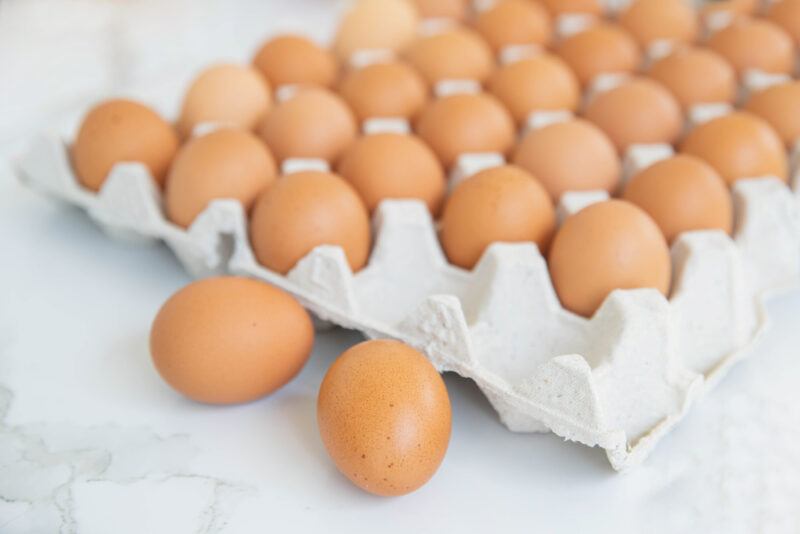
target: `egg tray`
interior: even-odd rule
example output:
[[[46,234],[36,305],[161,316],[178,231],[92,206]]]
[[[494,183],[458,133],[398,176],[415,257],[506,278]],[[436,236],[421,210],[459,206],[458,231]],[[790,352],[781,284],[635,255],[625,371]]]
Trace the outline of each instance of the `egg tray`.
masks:
[[[476,382],[510,430],[520,432],[553,432],[564,438],[605,449],[613,469],[621,470],[640,463],[697,399],[717,383],[733,363],[743,358],[768,323],[763,303],[770,294],[796,286],[800,279],[800,198],[777,179],[741,180],[734,188],[735,237],[716,231],[685,232],[672,246],[673,282],[670,300],[651,289],[614,290],[590,320],[563,310],[554,291],[545,261],[534,244],[493,244],[471,272],[449,265],[439,245],[435,225],[422,201],[389,199],[380,205],[373,220],[375,240],[368,266],[353,274],[339,246],[318,246],[284,276],[258,265],[248,240],[246,215],[237,200],[214,200],[187,231],[171,223],[163,215],[160,192],[143,164],[116,164],[99,194],[84,190],[72,173],[67,146],[60,136],[52,134],[36,138],[17,164],[22,179],[32,186],[84,209],[109,235],[128,239],[165,241],[191,275],[201,277],[227,273],[256,277],[286,290],[322,320],[363,332],[369,338],[396,337],[422,350],[440,371],[453,371]],[[605,192],[567,192],[558,207],[559,219],[607,196]],[[632,158],[644,165],[656,158]],[[658,158],[669,155],[669,150],[660,149]]]

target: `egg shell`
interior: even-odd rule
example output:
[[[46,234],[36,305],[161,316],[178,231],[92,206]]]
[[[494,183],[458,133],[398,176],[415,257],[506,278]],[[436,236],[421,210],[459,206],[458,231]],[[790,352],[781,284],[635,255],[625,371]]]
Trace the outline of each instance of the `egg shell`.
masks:
[[[150,346],[153,362],[160,375],[174,389],[193,400],[213,404],[231,404],[252,401],[273,392],[287,383],[302,369],[313,347],[314,331],[310,317],[301,305],[287,293],[264,282],[246,278],[229,276],[203,279],[191,283],[170,297],[160,309],[151,327]]]
[[[317,88],[302,89],[293,96],[274,107],[266,116],[259,129],[260,136],[265,141],[279,161],[291,158],[320,158],[332,163],[336,161],[341,154],[357,135],[357,125],[355,117],[345,102],[337,95],[326,90]]]
[[[681,154],[657,162],[634,175],[626,186],[622,198],[638,206],[648,213],[658,225],[668,242],[672,243],[682,232],[697,230],[721,230],[730,235],[732,230],[733,212],[731,195],[722,177],[709,165],[697,157]]]
[[[610,73],[629,73],[637,70],[642,61],[642,54],[636,41],[628,32],[617,26],[607,23],[599,23],[566,38],[556,45],[556,52],[575,72],[582,85],[586,86],[592,82],[594,78],[601,74]]]
[[[170,163],[178,148],[179,140],[173,127],[147,106],[130,100],[115,99],[105,101],[92,108],[84,117],[75,140],[71,148],[72,161],[76,175],[83,186],[92,191],[99,191],[116,162],[138,162],[145,165],[159,186],[163,185]]]
[[[419,16],[424,19],[450,19],[456,21],[464,21],[467,17],[469,13],[470,4],[469,0],[411,0],[413,4],[416,8]]]
[[[410,493],[425,484],[437,471],[446,453],[451,433],[451,408],[445,384],[435,369],[421,353],[405,344],[391,340],[374,340],[363,342],[345,351],[331,366],[321,384],[317,404],[317,420],[322,441],[339,471],[364,491],[383,496],[394,496]]]
[[[494,67],[494,59],[491,48],[476,31],[465,28],[456,28],[444,32],[418,38],[403,52],[403,57],[418,70],[431,86],[446,80],[474,80],[482,82],[488,79]]]
[[[356,52],[364,50],[386,49],[398,52],[415,38],[418,21],[418,15],[413,5],[406,0],[356,0],[340,21],[334,40],[333,47],[336,54],[343,60],[347,60]]]
[[[791,74],[795,65],[795,46],[791,38],[782,28],[771,22],[761,19],[740,18],[713,34],[705,44],[711,49],[723,56],[732,64],[740,77],[750,70],[757,70],[769,73]]]
[[[613,193],[619,184],[621,176],[621,164],[614,145],[605,133],[595,125],[583,119],[574,119],[568,121],[558,122],[539,128],[531,130],[518,145],[512,159],[513,163],[525,169],[535,176],[544,187],[554,201],[558,201],[566,191],[603,190]]]
[[[759,116],[768,122],[775,130],[788,148],[791,148],[800,137],[800,80],[774,85],[752,94],[744,107],[744,109]]]
[[[735,71],[725,58],[711,50],[703,48],[681,48],[654,62],[646,75],[665,86],[675,97],[685,111],[699,104],[718,103],[733,103],[737,95],[737,80]]]
[[[557,294],[565,309],[589,318],[598,308],[613,289],[654,288],[666,296],[670,289],[671,266],[669,250],[667,243],[659,228],[648,214],[633,204],[622,200],[610,200],[590,205],[567,218],[554,237],[548,259],[549,271]]]
[[[541,2],[553,16],[576,14],[602,15],[604,11],[604,3],[600,0],[540,0]]]
[[[284,85],[307,85],[325,87],[332,87],[335,83],[338,71],[338,66],[335,56],[309,39],[298,35],[280,35],[269,40],[258,50],[253,61],[254,65],[269,81],[274,89]]]
[[[783,143],[778,135],[767,122],[755,115],[748,112],[738,111],[711,120],[695,127],[683,141],[680,147],[681,152],[696,156],[706,161],[731,185],[741,178],[755,178],[771,176],[787,182],[788,176],[788,162]]]
[[[377,63],[351,71],[344,77],[339,86],[339,93],[352,109],[358,120],[363,121],[370,118],[401,118],[410,119],[416,116],[428,100],[429,92],[425,81],[417,71],[404,62],[392,61],[393,62]]]
[[[504,47],[518,45],[534,45],[545,46],[549,44],[553,36],[553,29],[548,12],[540,3],[529,0],[499,0],[488,9],[479,13],[474,22],[474,26],[496,53],[500,52]]]
[[[793,39],[796,46],[800,47],[800,0],[779,0],[770,5],[766,14],[766,18],[783,28]]]
[[[674,43],[691,43],[697,39],[699,32],[699,21],[695,9],[686,0],[634,0],[628,7],[621,12],[618,18],[619,24],[629,32],[642,46],[646,47],[658,41],[668,41]]]

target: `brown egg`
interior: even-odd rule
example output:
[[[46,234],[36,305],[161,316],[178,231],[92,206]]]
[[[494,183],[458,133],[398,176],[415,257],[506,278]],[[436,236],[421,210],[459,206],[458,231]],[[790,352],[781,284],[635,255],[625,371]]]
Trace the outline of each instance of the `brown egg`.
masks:
[[[370,118],[383,117],[396,117],[409,119],[417,115],[428,99],[428,88],[423,78],[410,66],[402,62],[388,62],[386,63],[377,63],[349,72],[342,81],[339,87],[339,93],[355,112],[357,118],[362,121]]]
[[[786,182],[788,174],[788,163],[783,143],[778,135],[767,122],[757,116],[747,112],[736,112],[710,120],[696,127],[690,132],[681,144],[681,152],[696,156],[706,161],[732,186],[740,178],[756,178],[766,176],[774,176]]]
[[[487,85],[487,90],[501,100],[519,124],[523,124],[531,113],[539,111],[554,110],[577,110],[581,97],[580,84],[572,71],[558,56],[542,53],[533,57],[508,64],[495,71]]]
[[[612,73],[630,73],[638,69],[642,60],[642,55],[636,42],[632,36],[620,27],[605,23],[599,23],[564,39],[556,47],[556,52],[575,72],[580,82],[584,85],[590,84],[595,77],[601,74]]]
[[[326,87],[332,87],[337,77],[338,66],[334,55],[319,46],[307,38],[297,35],[281,35],[267,41],[257,53],[254,59],[254,64],[270,82],[273,88],[277,88],[283,85],[308,85]]]
[[[317,420],[322,441],[339,471],[357,486],[368,492],[383,496],[395,496],[410,493],[423,485],[435,474],[447,450],[451,429],[451,409],[446,387],[436,370],[420,352],[400,342],[391,340],[372,340],[360,343],[341,354],[328,371],[320,387],[317,405]]]
[[[735,70],[724,58],[715,52],[702,48],[683,48],[675,51],[653,63],[647,75],[664,85],[686,110],[698,104],[717,103],[733,103],[737,93],[737,82]]]
[[[770,20],[784,29],[793,39],[796,46],[800,46],[800,0],[780,0],[771,4],[768,10],[766,17]]]
[[[168,218],[179,226],[188,227],[212,200],[225,198],[239,200],[248,211],[259,194],[275,180],[276,166],[271,154],[261,141],[249,132],[232,129],[220,129],[206,135],[189,140],[178,152],[170,169],[165,188],[165,207]]]
[[[309,315],[292,296],[266,283],[246,278],[229,276],[205,279],[193,282],[170,297],[161,308],[151,327],[150,348],[153,361],[161,377],[175,390],[196,401],[213,404],[231,404],[252,401],[273,392],[287,383],[302,369],[313,347],[314,331]]]
[[[654,288],[666,296],[670,287],[671,263],[668,245],[659,228],[646,212],[631,203],[620,200],[610,200],[590,205],[567,218],[554,237],[549,256],[549,270],[555,289],[564,308],[582,316],[589,317],[598,309],[610,292],[616,289]]]
[[[621,177],[621,165],[613,143],[599,128],[587,121],[579,119],[555,123],[530,131],[519,144],[513,156],[513,163],[527,170],[538,179],[556,203],[566,191],[605,190],[612,194],[616,189]]]
[[[681,233],[694,230],[718,229],[730,234],[733,221],[731,196],[726,184],[720,175],[710,166],[702,160],[693,156],[682,154],[656,162],[633,176],[624,191],[623,198],[641,208],[649,214],[660,228],[668,242],[672,243]]]
[[[648,46],[658,41],[667,41],[675,43],[690,43],[696,41],[699,31],[699,22],[695,9],[685,0],[634,0],[619,16],[618,20],[620,25],[628,31],[643,46]]]
[[[683,127],[683,120],[680,106],[670,92],[659,83],[646,78],[633,78],[614,88],[595,95],[586,107],[584,114],[586,118],[597,125],[608,135],[619,151],[623,154],[632,144],[674,143],[680,135]]]
[[[289,99],[280,103],[271,110],[265,118],[260,127],[259,133],[280,162],[288,158],[321,158],[333,163],[357,136],[357,124],[352,112],[340,97],[324,89],[311,88],[302,90]]]
[[[603,14],[604,9],[602,0],[540,0],[542,4],[546,7],[553,16],[573,14],[589,14],[599,16]]]
[[[545,8],[537,2],[529,0],[498,0],[494,5],[479,14],[474,22],[475,28],[497,53],[505,47],[515,45],[535,45],[546,46],[552,39],[553,30],[549,15]]]
[[[71,151],[72,161],[77,178],[83,186],[93,191],[99,191],[116,162],[139,162],[146,166],[157,183],[162,186],[171,161],[178,147],[178,137],[172,126],[151,109],[139,103],[129,100],[117,99],[104,101],[91,109],[84,118]]]
[[[418,21],[417,12],[413,5],[406,0],[356,0],[350,9],[341,20],[334,41],[333,48],[337,55],[344,60],[349,59],[356,51],[383,49],[399,51],[415,38]]]
[[[342,248],[352,271],[360,270],[367,262],[371,243],[369,213],[355,190],[343,179],[331,173],[308,171],[284,176],[264,191],[255,204],[250,221],[250,236],[255,256],[262,265],[281,274],[287,274],[297,262],[319,245],[337,245]]]
[[[469,0],[411,0],[417,9],[419,16],[425,19],[452,19],[456,21],[462,21],[466,19],[469,11]]]
[[[745,18],[753,14],[760,5],[760,0],[717,0],[709,2],[702,2],[699,8],[700,15],[707,25],[711,22],[713,17],[718,17],[722,15],[725,19],[734,20],[741,18]]]
[[[746,105],[745,109],[759,116],[768,122],[775,130],[789,149],[800,139],[800,81],[793,81],[772,86],[757,92],[752,95]]]
[[[445,175],[440,163],[431,149],[415,136],[391,133],[383,133],[364,136],[353,143],[343,156],[336,171],[355,188],[370,211],[374,211],[382,200],[390,198],[403,199],[419,199],[424,201],[433,215],[438,213],[445,191]]]
[[[707,46],[727,59],[741,76],[749,70],[758,70],[769,73],[780,73],[787,74],[791,73],[794,67],[794,44],[790,36],[778,26],[766,20],[741,18],[713,34],[707,42]]]
[[[450,262],[465,269],[472,269],[479,260],[488,246],[495,242],[535,242],[541,251],[546,251],[555,227],[555,211],[546,190],[531,174],[519,167],[507,165],[484,170],[460,182],[446,200],[441,220],[440,237],[445,254]]]
[[[494,58],[490,48],[480,35],[473,31],[465,28],[457,28],[445,32],[419,38],[410,45],[404,52],[404,56],[422,75],[431,86],[443,80],[462,79],[476,80],[482,82],[488,79],[494,67]]]
[[[416,128],[418,135],[431,146],[445,166],[449,167],[455,163],[459,155],[466,153],[491,152],[507,153],[513,145],[515,138],[514,120],[496,98],[486,94],[454,94],[436,100],[428,104],[417,121]]]

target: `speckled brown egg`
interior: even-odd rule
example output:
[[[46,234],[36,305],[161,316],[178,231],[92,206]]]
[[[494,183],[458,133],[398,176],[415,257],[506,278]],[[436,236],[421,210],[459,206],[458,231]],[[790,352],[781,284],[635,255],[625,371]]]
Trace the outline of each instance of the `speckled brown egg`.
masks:
[[[604,132],[590,122],[580,119],[555,123],[532,130],[526,135],[516,149],[513,158],[513,163],[527,170],[535,176],[556,203],[566,191],[605,190],[612,194],[616,189],[621,177],[621,164],[614,145]]]
[[[249,132],[233,129],[220,129],[203,136],[191,139],[178,152],[170,169],[165,188],[165,207],[168,218],[179,226],[188,227],[213,199],[238,199],[245,210],[249,210],[258,195],[276,179],[276,164],[270,152],[260,140]]]
[[[712,35],[707,42],[707,46],[727,59],[733,66],[740,76],[751,70],[758,70],[769,73],[791,73],[794,67],[795,53],[794,44],[791,38],[782,28],[771,22],[761,19],[740,18]]]
[[[800,140],[800,81],[794,81],[772,86],[752,94],[745,106],[745,109],[759,116],[768,122],[775,130],[788,148],[793,147],[796,142]]]
[[[319,158],[333,163],[357,136],[357,125],[355,117],[345,102],[338,96],[324,89],[311,88],[302,90],[290,98],[278,104],[269,112],[260,126],[259,133],[280,162],[288,158]]]
[[[419,136],[428,143],[446,167],[453,165],[460,154],[482,152],[497,152],[505,154],[511,149],[515,139],[514,121],[508,112],[495,97],[485,94],[454,94],[436,100],[428,104],[417,121],[416,130]]]
[[[363,50],[373,50],[380,49],[399,51],[414,39],[417,30],[418,16],[415,7],[406,0],[356,0],[341,19],[333,43],[334,50],[341,59],[347,60],[356,52]]]
[[[733,103],[737,94],[737,80],[735,70],[722,56],[706,48],[684,48],[675,51],[653,63],[647,75],[665,86],[686,110],[698,104],[717,103]]]
[[[284,85],[308,85],[326,87],[332,87],[337,77],[338,66],[334,55],[307,38],[297,35],[280,35],[269,40],[259,49],[253,61],[255,66],[269,81],[274,89]]]
[[[584,110],[584,116],[599,127],[608,135],[619,151],[623,154],[632,144],[674,143],[682,133],[683,121],[681,109],[677,101],[667,89],[657,82],[646,78],[635,78],[626,81],[618,86],[595,95]]]
[[[445,175],[441,164],[431,149],[416,136],[392,133],[380,133],[362,137],[350,146],[343,156],[337,167],[337,172],[355,188],[370,211],[374,211],[383,199],[418,199],[424,202],[434,216],[438,213],[445,191]]]
[[[411,119],[418,114],[428,99],[428,88],[423,77],[405,62],[394,61],[383,63],[376,63],[360,69],[353,70],[346,75],[339,86],[339,94],[350,106],[358,119],[362,121],[370,118],[387,117]]]
[[[634,0],[618,17],[619,24],[633,35],[642,46],[646,47],[658,41],[665,41],[675,43],[691,43],[697,39],[699,31],[699,23],[697,13],[687,0]]]
[[[769,20],[783,28],[793,39],[796,45],[800,48],[800,0],[781,0],[772,3],[768,9],[766,16]]]
[[[85,187],[93,191],[99,191],[116,162],[139,162],[146,166],[157,183],[162,186],[170,163],[178,147],[179,142],[177,134],[172,126],[151,109],[137,102],[121,99],[102,102],[90,110],[84,118],[71,149],[72,163],[79,182]]]
[[[721,230],[730,234],[733,221],[731,195],[724,180],[712,167],[699,158],[685,154],[681,154],[656,162],[634,175],[625,187],[623,198],[645,210],[658,225],[670,244],[683,232],[697,230]]]
[[[538,111],[561,110],[575,111],[579,106],[581,97],[580,84],[571,69],[560,59],[556,56],[545,53],[540,53],[533,57],[508,64],[495,71],[487,85],[487,90],[498,98],[508,109],[519,124],[524,124],[530,114]]]
[[[617,26],[606,23],[599,23],[566,38],[557,45],[555,49],[557,53],[575,72],[580,82],[585,86],[591,83],[594,78],[601,74],[614,73],[630,73],[638,69],[642,60],[642,54],[635,40],[628,32]]]
[[[451,431],[451,409],[446,387],[436,370],[420,352],[400,342],[391,340],[373,340],[363,342],[345,351],[329,369],[320,387],[317,405],[317,421],[322,441],[339,471],[357,486],[368,492],[383,496],[395,496],[410,493],[425,484],[437,471],[446,453]]]
[[[330,173],[314,171],[304,171],[282,177],[262,193],[254,206],[250,220],[250,239],[257,260],[264,266],[281,274],[287,274],[299,261],[319,245],[336,245],[342,248],[350,268],[356,272],[367,263],[371,242],[369,214],[365,206],[352,186],[340,177]]]
[[[417,9],[419,16],[424,19],[450,19],[456,21],[464,21],[467,17],[470,5],[469,0],[411,0]]]
[[[603,14],[604,8],[602,0],[540,0],[541,2],[553,16],[576,14],[586,14],[599,16]]]
[[[308,314],[296,300],[287,293],[261,281],[233,276],[204,279],[191,283],[170,297],[161,308],[152,325],[150,335],[150,351],[157,371],[172,388],[193,400],[213,404],[231,404],[248,402],[270,394],[290,381],[302,368],[310,355],[314,339],[313,325]]]
[[[496,52],[501,51],[504,47],[516,45],[533,45],[546,46],[552,40],[553,30],[549,15],[546,9],[536,1],[526,0],[498,0],[495,4],[478,14],[474,22],[475,28]]]
[[[466,269],[472,269],[479,260],[488,246],[495,242],[532,242],[537,244],[540,250],[546,251],[555,227],[555,213],[552,202],[547,192],[534,176],[517,166],[507,165],[484,170],[460,182],[446,200],[440,226],[440,240],[448,260],[453,264]]]
[[[487,80],[494,67],[494,58],[490,47],[478,33],[465,28],[456,28],[444,32],[418,38],[404,51],[403,55],[408,62],[417,69],[431,86],[443,80],[463,79],[476,80],[480,82]]]
[[[779,136],[766,121],[751,113],[739,111],[713,119],[694,128],[683,141],[680,148],[681,152],[696,156],[706,161],[732,186],[740,178],[755,178],[767,176],[773,176],[786,181],[788,174],[788,164],[784,146]]]
[[[670,289],[671,265],[668,245],[658,226],[646,212],[629,202],[620,200],[610,200],[590,205],[567,218],[554,237],[548,260],[550,274],[557,294],[564,308],[582,316],[591,317],[609,294],[616,289],[654,288],[666,296]]]

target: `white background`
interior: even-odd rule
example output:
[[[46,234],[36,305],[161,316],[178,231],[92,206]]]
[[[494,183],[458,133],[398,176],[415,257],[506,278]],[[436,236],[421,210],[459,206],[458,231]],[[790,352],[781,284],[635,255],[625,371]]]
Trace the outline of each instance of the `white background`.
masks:
[[[217,408],[192,404],[163,385],[149,361],[148,326],[163,300],[190,280],[165,247],[124,244],[107,238],[80,212],[31,192],[17,182],[5,160],[0,165],[0,533],[225,533],[315,530],[356,532],[502,529],[547,532],[800,532],[800,319],[800,293],[778,298],[769,306],[774,325],[755,350],[657,449],[642,468],[623,474],[613,473],[601,451],[563,441],[554,435],[517,435],[506,431],[474,384],[451,375],[445,376],[453,407],[453,434],[446,460],[431,482],[413,495],[392,499],[376,498],[355,488],[334,470],[318,437],[315,420],[316,391],[327,367],[339,352],[359,340],[358,334],[342,331],[320,333],[310,362],[297,379],[273,396],[245,406]],[[218,59],[246,60],[259,42],[276,28],[303,29],[324,40],[340,3],[322,0],[209,2],[199,1],[0,0],[0,154],[12,157],[34,131],[72,121],[86,104],[105,96],[125,94],[145,99],[166,112],[174,108],[182,87],[199,66]]]

